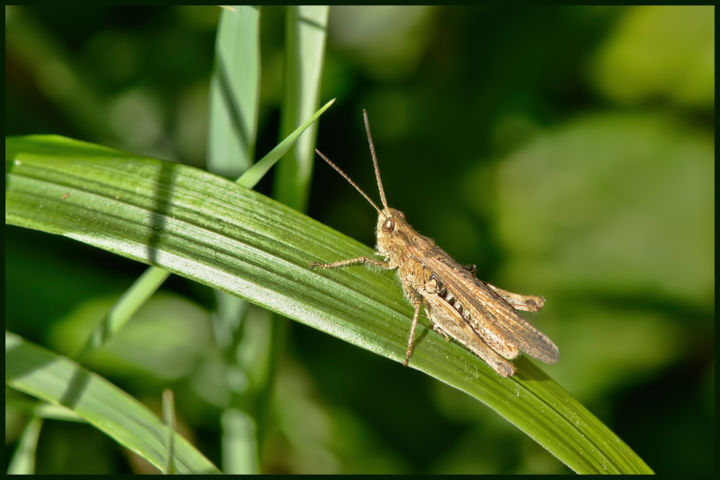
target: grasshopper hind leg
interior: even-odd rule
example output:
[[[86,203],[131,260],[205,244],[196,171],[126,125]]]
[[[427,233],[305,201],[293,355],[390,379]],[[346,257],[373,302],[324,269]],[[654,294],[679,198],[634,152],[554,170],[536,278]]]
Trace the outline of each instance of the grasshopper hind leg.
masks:
[[[523,311],[536,312],[540,310],[543,306],[545,301],[544,297],[531,295],[524,295],[511,292],[500,288],[488,283],[485,284],[489,287],[504,300],[514,309]]]
[[[450,342],[450,336],[438,325],[433,323],[433,330],[442,335],[446,342]]]

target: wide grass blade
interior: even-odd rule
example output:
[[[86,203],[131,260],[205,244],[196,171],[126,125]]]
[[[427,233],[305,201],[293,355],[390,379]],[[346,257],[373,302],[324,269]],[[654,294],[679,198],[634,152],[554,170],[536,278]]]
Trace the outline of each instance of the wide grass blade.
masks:
[[[191,167],[154,160],[56,136],[9,137],[6,144],[6,220],[11,224],[58,234],[146,263],[151,264],[232,294],[398,362],[403,360],[412,312],[392,272],[374,272],[361,267],[330,271],[310,269],[309,264],[372,254],[373,250],[286,206],[225,179]],[[411,366],[479,399],[527,434],[578,473],[652,473],[645,463],[624,443],[571,396],[525,357],[517,360],[518,374],[509,378],[499,377],[481,360],[462,347],[433,333],[422,319]]]

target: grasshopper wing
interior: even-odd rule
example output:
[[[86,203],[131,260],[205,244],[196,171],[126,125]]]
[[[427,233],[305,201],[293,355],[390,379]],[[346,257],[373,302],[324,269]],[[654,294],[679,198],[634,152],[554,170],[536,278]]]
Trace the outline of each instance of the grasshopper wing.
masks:
[[[473,329],[483,338],[488,338],[487,344],[507,358],[515,358],[505,355],[502,350],[495,349],[495,345],[509,344],[546,363],[555,363],[559,358],[559,350],[551,340],[517,313],[509,303],[485,283],[473,276],[472,273],[452,259],[448,254],[435,245],[424,259],[424,263],[443,284],[469,314],[468,320]]]

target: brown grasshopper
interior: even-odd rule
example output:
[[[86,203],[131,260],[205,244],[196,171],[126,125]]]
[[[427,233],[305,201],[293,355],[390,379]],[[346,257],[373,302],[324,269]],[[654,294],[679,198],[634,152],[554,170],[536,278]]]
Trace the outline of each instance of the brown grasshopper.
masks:
[[[376,228],[377,254],[383,258],[361,257],[337,261],[329,264],[313,263],[312,267],[335,268],[358,264],[366,264],[385,269],[396,269],[405,295],[414,308],[406,355],[403,365],[407,366],[413,351],[413,341],[421,304],[435,329],[448,341],[451,337],[469,349],[487,363],[499,374],[506,377],[515,374],[515,366],[509,361],[517,357],[521,351],[547,363],[556,363],[559,357],[559,351],[555,344],[518,314],[516,310],[538,312],[544,304],[544,297],[517,294],[499,288],[477,279],[475,266],[462,266],[435,244],[433,240],[418,233],[407,222],[403,213],[388,206],[382,184],[366,111],[363,109],[364,121],[383,209],[379,208],[367,194],[346,174],[316,148],[316,153],[350,183],[377,211],[379,216]]]

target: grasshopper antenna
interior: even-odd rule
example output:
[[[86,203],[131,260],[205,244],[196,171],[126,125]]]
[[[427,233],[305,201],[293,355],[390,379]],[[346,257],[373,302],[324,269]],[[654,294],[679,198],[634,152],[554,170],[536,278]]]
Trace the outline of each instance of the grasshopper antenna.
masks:
[[[317,149],[314,151],[327,163],[334,169],[343,177],[365,198],[376,210],[379,214],[383,214],[381,210],[371,198],[352,180],[349,176],[330,160],[330,159]]]
[[[377,159],[375,151],[374,144],[371,134],[367,113],[365,109],[363,109],[363,113],[365,126],[369,144],[375,172],[377,182],[379,190],[382,203],[385,208],[389,208],[388,207],[383,187],[381,180]]]

